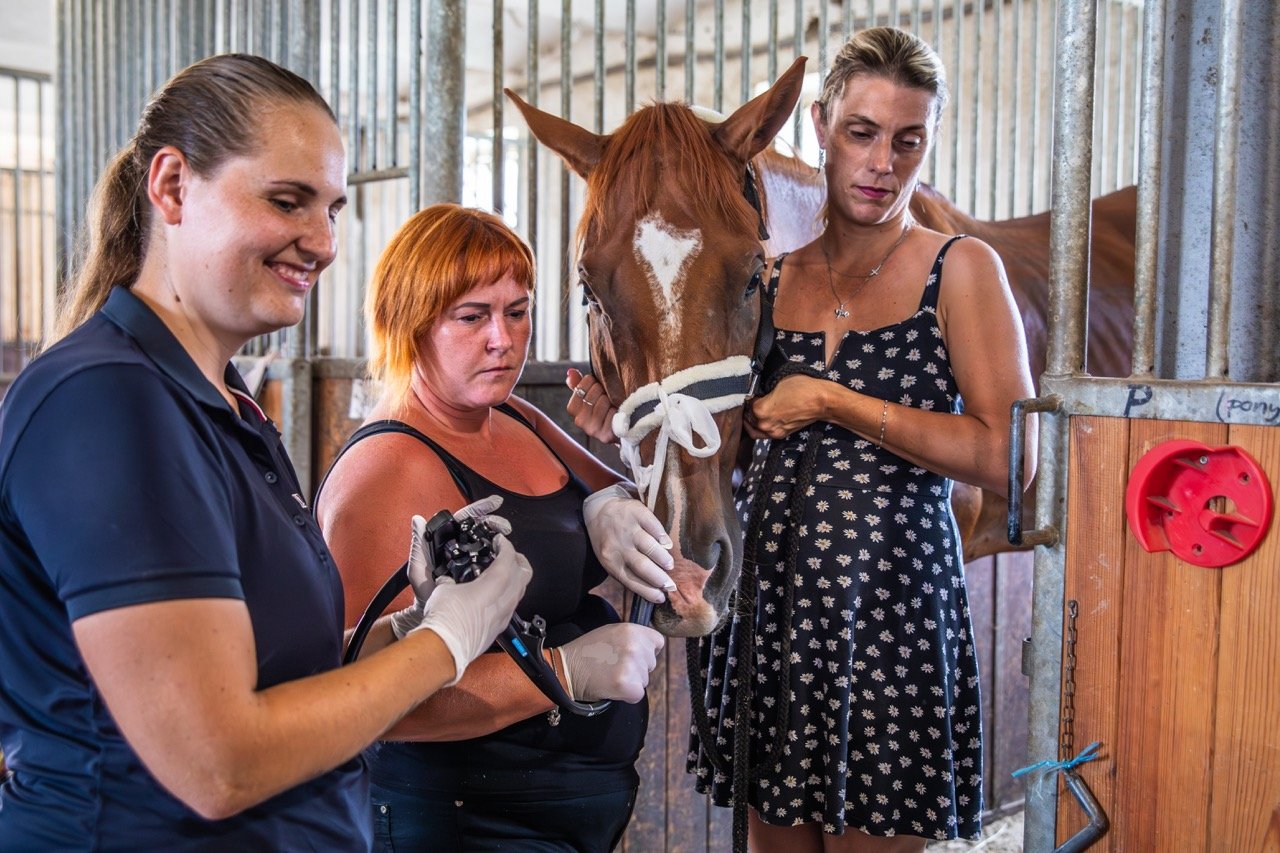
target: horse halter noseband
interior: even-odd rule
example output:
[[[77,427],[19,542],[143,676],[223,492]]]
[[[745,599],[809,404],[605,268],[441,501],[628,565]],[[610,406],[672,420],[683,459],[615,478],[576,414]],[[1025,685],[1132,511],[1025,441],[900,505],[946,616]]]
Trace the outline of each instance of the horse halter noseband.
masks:
[[[758,287],[762,309],[752,357],[739,355],[682,369],[659,381],[642,386],[627,397],[614,415],[612,428],[620,443],[622,460],[631,471],[641,497],[650,509],[654,509],[663,471],[668,443],[673,440],[696,458],[706,458],[719,451],[721,440],[713,415],[742,405],[755,395],[765,363],[774,342],[773,306],[763,281]],[[745,170],[743,194],[757,214],[759,239],[767,240],[768,236],[753,167],[749,162]],[[652,463],[644,466],[639,447],[641,442],[655,429],[659,431]]]

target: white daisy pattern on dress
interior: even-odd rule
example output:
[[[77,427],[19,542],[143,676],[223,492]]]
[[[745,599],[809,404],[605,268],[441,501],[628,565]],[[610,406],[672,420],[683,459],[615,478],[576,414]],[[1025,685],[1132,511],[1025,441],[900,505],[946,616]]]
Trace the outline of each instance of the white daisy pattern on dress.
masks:
[[[852,827],[874,835],[912,834],[935,839],[979,837],[983,799],[978,672],[958,535],[950,507],[951,481],[918,467],[833,423],[815,427],[820,447],[802,518],[790,518],[791,484],[811,434],[803,430],[783,440],[782,464],[772,482],[762,483],[770,442],[759,442],[737,503],[745,530],[756,490],[766,489],[760,531],[755,628],[755,681],[751,709],[753,769],[775,742],[779,724],[785,718],[781,754],[753,780],[747,798],[764,820],[777,825],[816,823],[830,834]],[[958,413],[964,409],[935,316],[944,256],[953,239],[938,253],[916,314],[900,323],[874,330],[848,332],[826,365],[824,334],[779,329],[766,373],[789,361],[809,365],[828,378],[867,395],[927,410]],[[738,650],[735,646],[733,618],[702,647],[714,749],[726,757],[731,753]],[[694,727],[688,765],[698,787],[720,805],[731,806],[731,783],[708,761]],[[788,530],[801,525],[794,579],[788,579]],[[790,633],[789,683],[782,685],[782,632]],[[784,258],[777,259],[768,287],[775,294]],[[794,592],[794,612],[786,613],[788,583]]]

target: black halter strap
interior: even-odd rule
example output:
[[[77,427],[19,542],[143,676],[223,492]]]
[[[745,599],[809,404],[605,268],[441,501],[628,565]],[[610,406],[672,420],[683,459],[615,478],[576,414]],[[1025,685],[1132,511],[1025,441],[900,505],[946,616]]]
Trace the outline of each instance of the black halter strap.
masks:
[[[749,161],[745,169],[743,185],[743,196],[756,212],[758,220],[758,236],[761,241],[768,240],[770,236],[766,226],[763,209],[757,186],[754,166]]]

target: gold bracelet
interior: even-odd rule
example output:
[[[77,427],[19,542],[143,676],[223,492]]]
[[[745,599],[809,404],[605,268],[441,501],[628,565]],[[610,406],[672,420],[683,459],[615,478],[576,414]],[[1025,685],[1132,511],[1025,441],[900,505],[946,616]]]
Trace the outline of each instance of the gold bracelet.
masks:
[[[560,671],[563,666],[563,659],[561,656],[561,666],[557,666],[556,660],[558,656],[558,649],[554,647],[548,650],[548,655],[553,673],[559,682],[561,679]],[[561,720],[561,714],[559,706],[554,706],[547,714],[548,725],[553,727],[558,726]]]
[[[886,398],[883,402],[880,424],[880,430],[879,439],[877,443],[877,448],[883,448],[887,422],[887,413],[889,402]]]

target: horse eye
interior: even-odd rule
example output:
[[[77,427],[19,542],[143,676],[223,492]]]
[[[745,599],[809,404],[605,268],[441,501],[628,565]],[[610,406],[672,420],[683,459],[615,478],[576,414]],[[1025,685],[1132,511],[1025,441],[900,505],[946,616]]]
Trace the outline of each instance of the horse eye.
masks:
[[[762,280],[761,272],[757,271],[753,275],[750,280],[745,291],[744,298],[748,298],[754,295],[759,288]]]
[[[585,307],[598,307],[598,300],[588,285],[584,281],[580,283],[582,290],[582,305]]]

